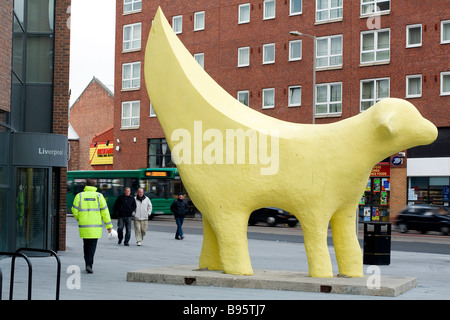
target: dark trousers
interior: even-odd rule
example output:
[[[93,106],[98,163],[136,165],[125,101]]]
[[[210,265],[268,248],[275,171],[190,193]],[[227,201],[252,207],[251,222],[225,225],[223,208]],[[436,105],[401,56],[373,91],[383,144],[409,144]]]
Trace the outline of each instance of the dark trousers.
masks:
[[[98,240],[99,239],[83,239],[84,261],[85,259],[86,266],[88,266],[92,267],[92,266],[94,262],[94,257]]]
[[[118,237],[119,243],[124,239],[124,243],[127,244],[128,244],[131,236],[131,224],[132,218],[131,216],[129,217],[119,217],[118,220],[118,227],[117,231],[118,233]],[[123,230],[124,226],[126,231],[125,235],[125,239],[123,233]]]
[[[181,237],[183,237],[183,232],[182,227],[184,219],[184,217],[176,217],[175,220],[176,220],[177,228],[176,234],[175,236],[176,238]]]

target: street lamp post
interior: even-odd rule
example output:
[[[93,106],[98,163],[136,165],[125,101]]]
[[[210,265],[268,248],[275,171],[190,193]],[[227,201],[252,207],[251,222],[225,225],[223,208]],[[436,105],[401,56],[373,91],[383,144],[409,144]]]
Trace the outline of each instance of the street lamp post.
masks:
[[[306,36],[312,39],[313,39],[313,113],[312,111],[313,116],[312,123],[315,124],[316,101],[316,39],[318,39],[314,36],[310,35],[297,31],[292,31],[291,30],[290,35],[297,36]]]

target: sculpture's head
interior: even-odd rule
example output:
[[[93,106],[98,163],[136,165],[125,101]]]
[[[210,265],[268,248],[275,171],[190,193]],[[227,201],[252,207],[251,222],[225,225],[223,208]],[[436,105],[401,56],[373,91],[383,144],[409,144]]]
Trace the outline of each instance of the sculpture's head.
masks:
[[[395,149],[394,153],[403,150],[416,146],[430,144],[436,140],[438,133],[436,126],[431,122],[423,117],[415,107],[414,105],[405,100],[393,98],[388,98],[382,100],[369,109],[374,115],[379,125],[377,129],[383,140],[383,142],[387,143]]]

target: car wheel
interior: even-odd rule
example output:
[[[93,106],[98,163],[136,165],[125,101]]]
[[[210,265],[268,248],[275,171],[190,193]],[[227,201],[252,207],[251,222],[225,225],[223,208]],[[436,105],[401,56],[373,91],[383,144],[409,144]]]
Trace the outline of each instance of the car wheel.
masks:
[[[442,226],[440,230],[443,235],[449,235],[450,231],[450,228],[447,226]]]
[[[272,227],[276,225],[276,219],[273,217],[269,217],[266,219],[266,223],[270,226]]]
[[[397,226],[398,230],[400,233],[404,233],[408,232],[408,229],[406,224],[402,223]]]
[[[297,221],[289,221],[288,224],[289,227],[295,227],[297,225]]]

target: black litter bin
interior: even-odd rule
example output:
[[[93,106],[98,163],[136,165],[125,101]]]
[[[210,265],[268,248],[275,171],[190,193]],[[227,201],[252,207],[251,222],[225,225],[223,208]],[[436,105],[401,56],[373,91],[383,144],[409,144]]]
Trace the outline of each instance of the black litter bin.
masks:
[[[363,263],[371,265],[390,265],[391,238],[391,223],[387,222],[364,222],[364,232]]]

